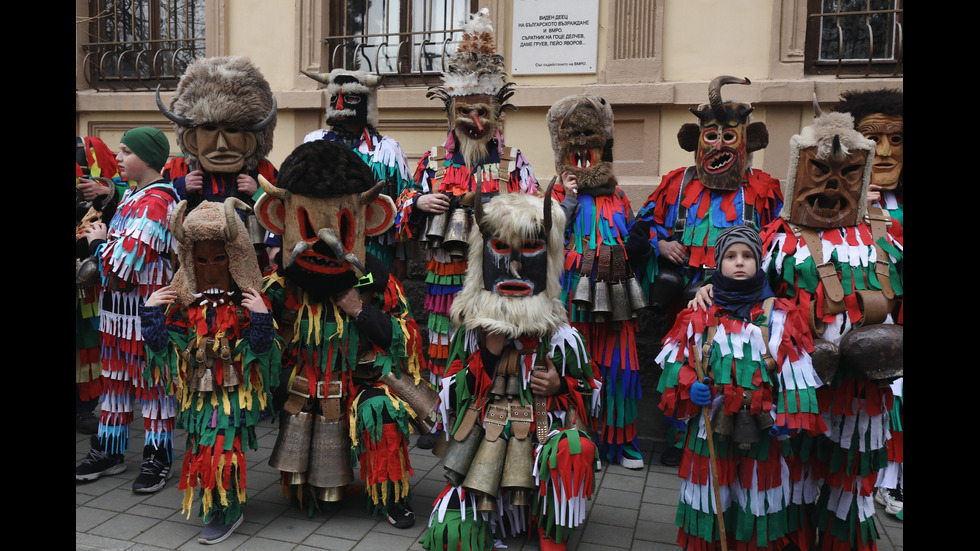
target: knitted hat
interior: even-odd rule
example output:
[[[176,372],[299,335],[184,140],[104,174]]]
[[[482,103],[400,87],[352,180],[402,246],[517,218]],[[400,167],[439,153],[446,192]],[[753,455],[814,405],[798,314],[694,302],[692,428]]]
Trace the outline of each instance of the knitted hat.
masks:
[[[735,225],[727,228],[720,233],[716,239],[714,247],[715,255],[715,266],[721,266],[725,252],[732,244],[741,243],[747,245],[754,254],[756,262],[756,266],[761,266],[762,258],[762,243],[761,238],[757,231],[748,226],[742,225]]]
[[[125,145],[151,168],[158,172],[162,170],[169,157],[170,145],[166,136],[161,130],[151,127],[139,127],[127,131],[119,142]]]

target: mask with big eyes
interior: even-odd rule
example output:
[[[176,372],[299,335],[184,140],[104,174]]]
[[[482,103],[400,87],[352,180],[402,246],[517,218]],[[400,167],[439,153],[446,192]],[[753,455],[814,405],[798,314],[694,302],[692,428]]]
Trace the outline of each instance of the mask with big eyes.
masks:
[[[848,154],[831,155],[824,159],[817,158],[817,147],[810,147],[801,150],[795,179],[794,196],[789,221],[806,227],[827,228],[853,226],[857,224],[868,152],[861,150],[853,150]]]
[[[216,301],[234,290],[234,285],[230,271],[229,259],[224,242],[219,240],[199,240],[194,243],[193,255],[194,263],[194,273],[197,285],[197,292],[212,301]]]
[[[718,190],[733,190],[738,188],[745,175],[748,155],[746,148],[745,125],[736,120],[723,123],[716,121],[703,123],[696,153],[696,167],[699,179],[705,187]]]
[[[548,250],[544,238],[527,239],[515,246],[499,238],[489,238],[484,241],[483,269],[484,289],[493,293],[507,297],[520,297],[537,295],[546,289]]]

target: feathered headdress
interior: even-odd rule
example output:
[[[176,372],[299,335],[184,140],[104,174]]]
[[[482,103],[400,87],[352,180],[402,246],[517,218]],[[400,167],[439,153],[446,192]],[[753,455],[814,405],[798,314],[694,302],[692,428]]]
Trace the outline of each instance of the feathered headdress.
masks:
[[[506,108],[515,108],[506,102],[513,94],[514,83],[506,81],[503,57],[497,54],[493,27],[487,7],[472,15],[463,26],[463,35],[456,51],[447,63],[447,68],[443,76],[443,85],[430,88],[427,97],[439,97],[448,107],[454,97],[473,95],[486,95],[493,96],[499,112]]]

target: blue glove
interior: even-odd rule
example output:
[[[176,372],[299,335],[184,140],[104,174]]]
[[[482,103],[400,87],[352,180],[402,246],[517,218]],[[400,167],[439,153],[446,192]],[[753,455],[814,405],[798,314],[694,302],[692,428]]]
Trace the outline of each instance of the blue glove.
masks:
[[[796,429],[791,429],[787,427],[783,426],[772,426],[769,431],[770,435],[777,437],[783,436],[787,436],[792,435],[796,433]]]
[[[696,382],[692,384],[690,392],[691,401],[698,406],[707,406],[711,404],[711,388],[703,382]],[[704,381],[709,382],[709,378],[705,378]]]

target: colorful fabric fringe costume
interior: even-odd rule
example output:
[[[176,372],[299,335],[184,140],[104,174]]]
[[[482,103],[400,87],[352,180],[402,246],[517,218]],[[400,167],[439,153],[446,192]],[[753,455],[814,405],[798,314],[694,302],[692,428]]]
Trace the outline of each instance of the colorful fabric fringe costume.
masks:
[[[326,413],[336,406],[337,419],[342,424],[343,443],[333,443],[346,449],[348,466],[359,462],[361,479],[370,498],[369,506],[375,515],[384,515],[391,504],[409,502],[409,477],[413,474],[407,448],[410,421],[418,414],[383,381],[391,377],[419,384],[422,361],[421,337],[400,283],[391,276],[384,290],[368,304],[376,308],[385,325],[376,327],[369,334],[360,328],[330,300],[317,302],[279,274],[267,276],[264,291],[271,299],[285,344],[283,363],[283,383],[294,390],[300,380],[317,409]],[[282,487],[285,497],[296,498],[311,517],[319,499],[318,487],[309,482],[296,483],[292,473],[284,471]],[[390,348],[385,349],[374,343],[369,335],[375,331],[391,334]],[[338,384],[339,404],[326,405],[326,400],[337,400],[336,394],[324,395],[324,385]],[[329,467],[343,472],[343,464]],[[281,449],[285,442],[277,442],[277,449]],[[279,415],[290,416],[287,409]],[[304,469],[308,479],[313,475]]]
[[[454,549],[487,551],[494,548],[494,540],[513,536],[537,526],[547,538],[564,544],[573,529],[585,521],[585,504],[592,497],[595,486],[594,473],[597,449],[590,439],[584,422],[592,405],[592,393],[601,386],[581,335],[569,325],[559,327],[550,340],[528,337],[508,341],[504,356],[496,357],[480,351],[477,331],[461,329],[454,335],[449,370],[440,396],[444,419],[455,419],[455,424],[447,428],[454,438],[445,456],[448,484],[434,502],[428,530],[421,543],[428,550]],[[535,404],[543,398],[532,394],[528,381],[535,365],[542,363],[544,354],[552,358],[568,389],[567,394],[544,397],[546,405],[540,408]],[[467,472],[448,472],[455,464],[447,461],[466,434],[476,440],[472,451],[477,454]],[[546,411],[545,444],[536,440],[536,424],[530,415],[519,417],[510,412],[533,407],[535,417]],[[516,394],[502,389],[506,377],[516,377]],[[526,486],[506,487],[507,481],[524,476]],[[510,473],[509,468],[515,466],[531,470],[526,473]],[[504,357],[516,358],[516,364],[506,369]],[[497,487],[491,496],[477,488]],[[502,420],[494,421],[493,411],[503,412]],[[533,452],[533,458],[520,455]]]
[[[519,150],[502,146],[502,137],[498,136],[498,144],[481,165],[474,167],[465,167],[461,154],[440,146],[425,154],[418,165],[412,186],[402,194],[398,201],[399,209],[396,225],[399,235],[407,239],[421,238],[424,231],[426,213],[414,208],[415,199],[422,193],[444,193],[456,198],[479,187],[483,193],[489,195],[499,192],[502,186],[509,192],[537,193],[537,182],[530,166]],[[465,277],[467,262],[464,254],[453,256],[443,247],[426,248],[426,266],[427,270],[424,309],[428,314],[428,328],[427,366],[435,382],[444,377],[452,328],[449,319],[449,313],[454,297],[461,290]]]
[[[103,450],[110,454],[123,454],[129,447],[129,425],[134,417],[134,400],[138,400],[142,411],[146,444],[172,452],[175,406],[174,394],[156,374],[153,378],[145,378],[146,358],[143,340],[140,330],[139,308],[148,296],[171,281],[173,274],[170,258],[171,249],[170,214],[176,204],[176,193],[168,182],[158,181],[140,189],[132,188],[125,193],[110,224],[108,241],[99,247],[96,256],[100,259],[102,274],[102,296],[100,322],[102,337],[102,374],[105,385],[102,399],[99,438]]]
[[[589,353],[601,370],[603,385],[602,409],[595,418],[595,430],[599,431],[601,454],[609,463],[619,463],[625,451],[633,459],[639,458],[636,422],[639,415],[638,405],[642,395],[636,341],[637,322],[634,318],[617,322],[609,321],[608,315],[599,314],[573,301],[574,292],[583,276],[583,257],[592,257],[597,267],[592,273],[590,286],[602,281],[617,283],[628,278],[631,273],[611,274],[608,264],[603,272],[599,258],[604,255],[629,260],[624,248],[632,215],[630,203],[624,192],[617,187],[614,193],[594,196],[583,193],[578,194],[578,206],[573,216],[566,225],[566,250],[562,280],[562,300],[568,311],[571,325],[584,335],[589,347]],[[562,200],[565,194],[556,188],[555,197]]]
[[[102,339],[99,330],[99,300],[101,289],[97,282],[79,285],[77,280],[75,302],[76,324],[76,360],[75,381],[78,402],[76,406],[91,412],[102,393],[103,388],[100,344]],[[110,220],[119,199],[128,187],[128,183],[114,180],[118,174],[118,167],[114,155],[100,138],[93,137],[80,138],[79,147],[84,149],[84,168],[76,159],[76,186],[81,177],[92,179],[107,179],[112,181],[111,199],[97,205],[95,201],[76,204],[77,215],[81,214],[81,221],[76,216],[76,261],[84,261],[89,255],[87,240],[79,239],[86,226],[93,222]],[[79,208],[87,205],[86,212],[82,213]]]
[[[271,314],[253,313],[233,302],[214,305],[205,300],[186,308],[144,307],[143,330],[149,349],[148,373],[157,375],[168,389],[176,385],[180,408],[179,423],[187,431],[187,448],[178,489],[184,492],[182,512],[186,512],[189,519],[195,489],[200,485],[201,516],[206,524],[215,516],[225,525],[240,517],[246,498],[246,466],[244,450],[258,448],[255,426],[265,414],[271,414],[271,388],[278,385],[280,349],[273,345],[274,332]],[[188,384],[205,364],[195,359],[196,350],[202,350],[214,360],[214,391],[203,391]],[[230,359],[226,360],[220,356],[219,348],[225,344],[231,347]],[[154,342],[165,344],[154,351]]]
[[[759,170],[749,170],[738,190],[714,190],[706,187],[698,180],[694,166],[673,170],[662,178],[661,182],[637,214],[637,218],[651,222],[655,235],[650,239],[655,246],[658,240],[675,240],[689,249],[689,264],[682,267],[686,283],[703,281],[706,275],[704,269],[714,269],[714,242],[719,232],[732,225],[747,224],[759,231],[776,218],[782,206],[782,194],[778,180]],[[648,287],[660,271],[655,257],[651,259],[643,272]]]
[[[818,401],[830,431],[816,442],[813,478],[825,480],[816,508],[815,526],[823,532],[822,549],[836,551],[842,549],[875,549],[878,536],[874,523],[873,491],[878,484],[879,471],[888,463],[887,441],[891,438],[889,426],[893,395],[890,388],[876,383],[855,369],[847,369],[842,365],[835,378],[818,391]],[[903,255],[903,245],[892,234],[900,228],[895,221],[885,242],[881,244],[888,257],[879,259],[869,225],[863,222],[857,226],[819,231],[820,243],[844,286],[846,311],[838,314],[826,314],[824,304],[825,289],[807,245],[784,220],[777,220],[764,233],[766,252],[765,267],[772,286],[777,293],[792,297],[801,310],[810,311],[826,328],[815,336],[837,344],[842,337],[858,327],[863,314],[858,303],[858,291],[881,291],[881,284],[875,271],[875,262],[881,260],[887,264],[890,284],[897,297],[902,295],[902,283],[898,271]]]
[[[185,183],[187,174],[192,170],[187,164],[187,159],[183,156],[179,155],[172,158],[164,168],[163,177],[170,180],[173,184],[180,198],[185,199],[195,206],[204,201],[215,201],[220,202],[229,197],[237,197],[252,206],[262,193],[261,188],[257,189],[256,193],[249,195],[237,191],[237,179],[240,173],[215,173],[204,171],[204,184],[200,194],[188,194]],[[273,164],[266,159],[261,159],[258,164],[257,168],[244,173],[257,180],[260,175],[270,182],[275,183],[278,176],[278,172]]]
[[[676,523],[679,527],[678,544],[684,549],[718,549],[720,536],[703,411],[690,400],[690,388],[698,379],[694,365],[706,354],[707,375],[722,389],[715,397],[711,421],[717,466],[718,488],[720,492],[729,549],[781,549],[791,543],[806,541],[807,518],[793,517],[803,493],[793,477],[794,451],[787,437],[770,434],[769,426],[818,435],[826,430],[818,409],[816,388],[820,383],[809,354],[813,349],[806,318],[787,299],[778,299],[767,313],[764,302],[753,305],[750,316],[751,322],[734,317],[716,304],[707,311],[684,309],[665,338],[657,363],[663,367],[657,390],[662,394],[660,407],[666,414],[689,420],[678,477],[682,479]],[[739,443],[740,431],[720,433],[723,416],[747,416],[751,434]],[[766,356],[776,359],[772,369],[767,368]],[[743,397],[748,396],[749,405],[743,407]]]

